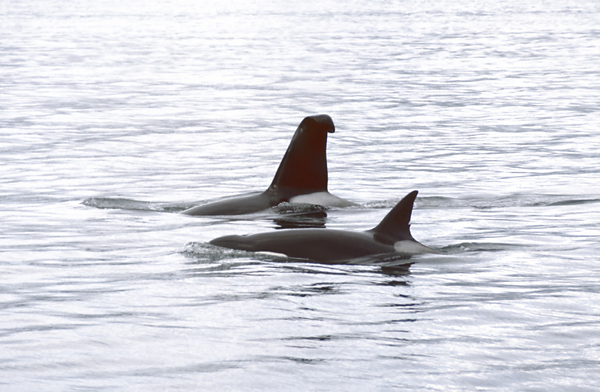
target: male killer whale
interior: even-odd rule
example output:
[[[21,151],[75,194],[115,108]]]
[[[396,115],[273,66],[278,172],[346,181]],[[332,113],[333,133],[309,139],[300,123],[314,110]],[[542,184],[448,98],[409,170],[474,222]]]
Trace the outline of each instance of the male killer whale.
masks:
[[[413,254],[426,253],[440,253],[419,243],[411,236],[409,224],[414,202],[418,191],[413,191],[404,197],[383,219],[376,227],[367,231],[357,232],[329,229],[290,229],[244,236],[234,235],[225,236],[214,239],[208,243],[226,248],[257,252],[264,252],[282,254],[288,257],[306,259],[323,263],[341,263],[353,259],[377,255],[394,253],[398,259],[409,259]]]
[[[191,215],[231,215],[252,213],[276,206],[283,202],[316,204],[324,206],[332,206],[343,207],[353,205],[353,203],[330,194],[327,189],[328,177],[327,169],[326,152],[327,133],[333,133],[335,128],[331,117],[325,114],[305,117],[298,127],[282,160],[271,184],[266,191],[256,195],[237,197],[193,207],[181,213]]]

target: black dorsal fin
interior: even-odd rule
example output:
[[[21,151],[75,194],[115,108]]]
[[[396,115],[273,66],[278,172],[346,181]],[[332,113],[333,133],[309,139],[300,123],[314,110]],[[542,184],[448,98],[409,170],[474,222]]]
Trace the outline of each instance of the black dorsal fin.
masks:
[[[414,202],[418,193],[416,190],[411,192],[402,199],[383,219],[377,226],[369,231],[373,232],[380,241],[388,243],[393,243],[397,241],[408,240],[415,241],[410,232],[410,220]]]
[[[282,160],[269,189],[283,191],[287,189],[293,190],[293,194],[303,194],[327,191],[328,174],[327,170],[326,151],[327,133],[333,133],[335,129],[332,119],[327,115],[317,115],[304,118],[298,127]]]

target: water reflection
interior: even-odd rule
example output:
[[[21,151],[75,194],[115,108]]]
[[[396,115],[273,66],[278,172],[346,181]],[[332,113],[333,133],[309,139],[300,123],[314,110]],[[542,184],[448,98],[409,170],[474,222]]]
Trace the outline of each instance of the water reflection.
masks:
[[[275,217],[273,220],[276,225],[275,229],[285,229],[308,228],[325,228],[327,213],[324,211],[316,211],[314,212],[297,213],[289,214],[285,214]]]
[[[404,265],[399,266],[385,267],[381,267],[380,271],[384,274],[392,276],[406,276],[410,275],[410,266],[414,263],[409,263]],[[391,286],[407,286],[410,284],[404,280],[390,280],[384,284]]]
[[[319,205],[309,204],[295,204],[284,202],[273,208],[273,209],[277,214],[273,219],[276,225],[275,229],[313,228],[325,228],[327,214],[326,212],[327,208]]]

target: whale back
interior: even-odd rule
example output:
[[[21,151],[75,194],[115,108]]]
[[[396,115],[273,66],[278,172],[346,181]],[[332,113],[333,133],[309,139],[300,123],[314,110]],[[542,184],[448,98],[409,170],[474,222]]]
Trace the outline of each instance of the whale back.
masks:
[[[268,189],[296,195],[327,191],[328,176],[326,154],[327,133],[333,133],[335,129],[332,119],[327,115],[307,116],[299,125],[281,162],[273,180]]]
[[[383,219],[377,226],[369,231],[373,233],[376,239],[384,243],[393,244],[399,241],[415,241],[410,232],[410,221],[413,207],[418,191],[415,190],[411,192],[402,199]]]

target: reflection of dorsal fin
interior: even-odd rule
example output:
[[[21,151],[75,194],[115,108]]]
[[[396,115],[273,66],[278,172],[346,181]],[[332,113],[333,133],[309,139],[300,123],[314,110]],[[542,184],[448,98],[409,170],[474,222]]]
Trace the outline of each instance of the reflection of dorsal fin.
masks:
[[[333,133],[335,129],[332,119],[327,115],[307,116],[299,125],[282,160],[269,189],[273,190],[294,189],[296,194],[301,194],[327,191],[328,174],[327,170],[326,151],[327,133]]]
[[[410,232],[410,220],[414,202],[418,193],[416,190],[407,195],[390,211],[376,227],[370,230],[381,242],[392,243],[399,241],[408,240],[415,241]]]

